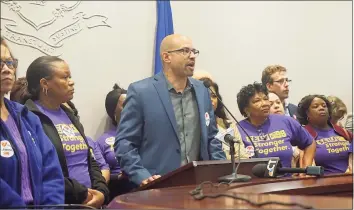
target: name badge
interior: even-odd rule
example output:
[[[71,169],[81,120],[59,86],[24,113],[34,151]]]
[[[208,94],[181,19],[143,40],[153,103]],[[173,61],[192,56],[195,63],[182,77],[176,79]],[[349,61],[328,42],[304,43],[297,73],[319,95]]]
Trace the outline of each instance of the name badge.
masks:
[[[14,155],[14,151],[9,141],[7,140],[2,140],[0,143],[0,156],[7,158],[9,158],[13,156]]]
[[[248,146],[244,149],[246,149],[246,152],[249,157],[253,157],[255,155],[254,151],[254,147],[252,146]]]

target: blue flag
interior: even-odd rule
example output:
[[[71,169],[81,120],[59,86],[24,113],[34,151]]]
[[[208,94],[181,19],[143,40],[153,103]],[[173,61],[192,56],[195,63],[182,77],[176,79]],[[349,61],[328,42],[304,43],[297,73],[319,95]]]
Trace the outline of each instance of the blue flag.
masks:
[[[167,36],[174,33],[172,15],[171,7],[170,2],[169,0],[157,0],[157,27],[155,41],[156,39],[155,46],[155,63],[154,74],[156,74],[162,71],[162,64],[160,56],[160,45],[163,39]]]

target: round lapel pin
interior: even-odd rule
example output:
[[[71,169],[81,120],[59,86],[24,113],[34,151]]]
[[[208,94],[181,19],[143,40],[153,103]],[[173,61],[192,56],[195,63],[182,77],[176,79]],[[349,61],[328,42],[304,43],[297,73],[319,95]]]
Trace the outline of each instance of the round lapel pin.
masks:
[[[209,126],[210,122],[210,117],[208,112],[206,112],[205,115],[206,126]]]

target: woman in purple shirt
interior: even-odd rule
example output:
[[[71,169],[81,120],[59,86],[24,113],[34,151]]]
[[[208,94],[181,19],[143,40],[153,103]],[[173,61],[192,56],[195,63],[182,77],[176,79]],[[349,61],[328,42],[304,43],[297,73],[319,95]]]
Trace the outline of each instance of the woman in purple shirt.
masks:
[[[239,123],[247,132],[251,139],[240,129],[241,135],[247,151],[253,156],[258,153],[258,157],[279,157],[283,167],[291,167],[291,162],[293,154],[292,146],[296,146],[304,151],[304,156],[303,163],[304,167],[311,165],[316,148],[313,139],[305,129],[294,119],[287,116],[276,114],[270,114],[270,104],[266,88],[259,83],[254,83],[243,87],[237,95],[237,101],[240,112],[246,118]]]
[[[28,96],[27,87],[27,80],[25,77],[21,77],[16,80],[14,86],[11,91],[10,95],[10,99],[19,103],[23,104],[27,101],[25,101]],[[92,149],[91,153],[94,158],[97,162],[98,163],[101,170],[102,174],[108,184],[110,177],[110,172],[108,164],[107,164],[102,156],[100,148],[98,147],[96,142],[93,141],[90,137],[86,137],[88,142],[88,144]],[[78,111],[75,106],[73,102],[69,101],[67,102],[62,104],[64,105],[72,111],[72,114],[79,119]]]
[[[99,166],[89,150],[89,145],[82,125],[77,117],[63,104],[73,99],[74,91],[74,83],[71,77],[71,72],[67,63],[63,60],[57,57],[51,56],[42,56],[33,61],[29,66],[26,74],[28,94],[29,98],[24,105],[39,117],[45,132],[55,146],[65,179],[65,203],[70,204],[85,204],[97,208],[101,207],[103,203],[108,203],[109,191],[105,180],[101,173]]]
[[[100,149],[95,141],[93,141],[93,139],[87,136],[86,137],[87,141],[92,150],[91,149],[91,154],[98,164],[101,170],[102,174],[106,181],[108,183],[110,179],[110,172],[108,164],[106,162],[103,157]],[[69,101],[63,104],[70,109],[75,116],[79,119],[80,119],[77,108],[76,107],[72,101]]]
[[[121,113],[126,96],[127,91],[115,84],[112,90],[107,94],[105,102],[105,106],[107,114],[110,118],[112,123],[110,129],[101,135],[96,141],[100,149],[105,160],[109,165],[111,173],[110,181],[109,185],[110,194],[112,199],[116,196],[120,194],[125,193],[128,188],[129,190],[129,184],[127,178],[123,175],[116,157],[114,150],[114,145],[116,133],[116,129],[119,123]]]
[[[123,108],[123,104],[126,97],[127,91],[121,88],[116,84],[115,84],[112,91],[107,94],[105,102],[106,111],[108,115],[111,119],[112,125],[111,123],[111,128],[101,135],[96,141],[102,153],[104,158],[110,167],[112,179],[116,179],[121,173],[121,171],[117,160],[115,155],[113,146],[115,141],[116,132],[116,128],[118,125],[120,119],[120,115]]]
[[[17,64],[17,60],[13,58],[3,38],[1,38],[1,90],[0,105],[1,109],[0,132],[0,208],[26,208],[26,205],[55,205],[64,203],[64,179],[55,148],[43,131],[41,124],[37,116],[27,110],[24,106],[5,98],[5,96],[12,88],[14,83]]]
[[[301,100],[298,106],[298,119],[301,124],[303,124],[310,134],[314,137],[316,144],[316,152],[314,160],[314,164],[324,167],[325,174],[338,173],[345,173],[349,167],[349,158],[352,148],[350,151],[350,143],[352,140],[352,134],[341,127],[331,123],[331,104],[325,96],[321,95],[308,95]]]

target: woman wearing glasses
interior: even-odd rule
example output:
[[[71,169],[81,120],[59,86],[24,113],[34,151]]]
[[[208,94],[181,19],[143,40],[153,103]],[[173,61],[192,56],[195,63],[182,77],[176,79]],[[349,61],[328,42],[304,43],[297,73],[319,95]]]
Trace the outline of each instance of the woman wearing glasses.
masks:
[[[55,148],[43,131],[42,126],[37,116],[18,103],[6,99],[4,95],[10,91],[14,83],[17,64],[17,60],[13,58],[3,38],[1,38],[1,100],[0,104],[1,108],[0,133],[0,205],[1,208],[12,208],[10,207],[24,208],[28,205],[55,205],[64,203],[64,180],[60,165]]]
[[[101,207],[104,202],[108,202],[108,197],[109,191],[105,180],[101,173],[99,166],[91,154],[83,127],[78,118],[74,115],[72,111],[63,104],[73,99],[74,89],[74,83],[71,77],[71,72],[67,63],[63,60],[57,57],[51,56],[42,56],[33,61],[29,66],[27,70],[26,77],[28,85],[29,98],[24,105],[39,117],[45,132],[53,143],[57,151],[59,159],[65,179],[65,203],[70,204],[85,204],[97,208]]]
[[[237,101],[240,112],[246,118],[239,123],[247,132],[252,140],[239,128],[243,142],[250,156],[254,156],[258,154],[258,157],[279,157],[282,167],[291,167],[291,163],[293,155],[293,151],[292,146],[296,146],[300,149],[304,151],[303,167],[311,165],[312,163],[316,147],[312,137],[295,119],[287,116],[276,114],[270,114],[270,105],[267,91],[261,83],[254,83],[243,87],[237,95]],[[251,140],[253,141],[255,148],[253,146]]]

